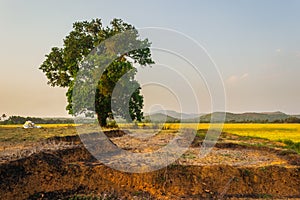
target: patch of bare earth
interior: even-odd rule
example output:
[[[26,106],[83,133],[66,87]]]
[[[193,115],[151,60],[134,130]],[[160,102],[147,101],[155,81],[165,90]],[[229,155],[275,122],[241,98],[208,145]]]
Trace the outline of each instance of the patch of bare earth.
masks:
[[[17,154],[18,149],[9,146],[1,149],[0,180],[0,199],[69,199],[70,197],[84,195],[103,197],[107,194],[116,194],[113,199],[244,199],[267,198],[279,199],[300,198],[300,155],[282,149],[279,144],[275,149],[267,146],[252,145],[253,140],[241,141],[228,134],[223,134],[214,148],[204,157],[199,157],[201,138],[196,138],[191,144],[189,149],[178,159],[172,164],[160,170],[144,173],[126,173],[109,168],[95,159],[81,144],[79,138],[74,136],[67,138],[52,138],[42,143],[24,144],[19,146],[19,151],[24,152],[18,156],[9,156],[11,151]],[[180,144],[186,142],[180,137],[176,138],[177,132],[172,130],[164,131],[158,134],[150,130],[138,130],[125,133],[116,131],[106,133],[117,146],[125,150],[137,153],[154,152],[165,146],[174,139]],[[265,141],[257,139],[256,144],[265,142]],[[249,144],[241,146],[240,142]]]

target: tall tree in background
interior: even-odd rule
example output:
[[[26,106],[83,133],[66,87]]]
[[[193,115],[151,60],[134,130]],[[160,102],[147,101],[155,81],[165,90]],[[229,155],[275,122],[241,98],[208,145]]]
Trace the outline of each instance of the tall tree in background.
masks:
[[[129,104],[129,112],[131,120],[136,120],[140,121],[143,117],[142,109],[143,107],[143,97],[140,93],[140,88],[138,83],[133,79],[137,71],[133,64],[137,63],[144,66],[155,63],[151,60],[150,43],[147,39],[143,40],[139,39],[138,31],[131,25],[126,23],[119,19],[114,19],[110,22],[111,27],[103,27],[102,23],[100,19],[95,19],[91,21],[75,22],[73,25],[73,29],[64,40],[63,48],[53,47],[50,53],[46,55],[46,59],[42,64],[39,69],[43,71],[48,79],[48,84],[54,87],[55,86],[68,88],[66,95],[67,96],[68,104],[66,108],[69,112],[69,114],[77,114],[73,107],[72,98],[75,81],[76,76],[86,56],[101,43],[111,37],[127,31],[134,33],[130,44],[135,43],[144,48],[140,49],[137,49],[121,54],[108,65],[99,80],[95,96],[95,111],[98,117],[99,124],[102,126],[106,126],[106,120],[112,111],[111,104],[113,90],[119,79],[130,72],[127,80],[131,87],[137,88],[130,97]],[[118,54],[118,52],[114,52],[114,46],[107,46],[107,49],[111,50],[113,54]],[[84,102],[80,105],[84,111]],[[117,43],[113,45],[121,45]]]

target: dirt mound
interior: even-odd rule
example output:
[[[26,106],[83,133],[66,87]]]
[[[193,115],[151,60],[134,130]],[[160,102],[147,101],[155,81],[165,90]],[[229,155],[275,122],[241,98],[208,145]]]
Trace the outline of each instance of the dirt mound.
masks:
[[[107,167],[98,162],[90,155],[88,151],[81,147],[77,148],[46,153],[42,152],[29,157],[3,164],[0,167],[0,199],[47,199],[68,198],[76,194],[102,194],[108,191],[113,191],[125,199],[129,199],[141,197],[146,194],[156,199],[176,199],[185,198],[189,199],[230,198],[263,198],[267,197],[278,198],[300,198],[300,166],[289,167],[277,166],[255,167],[236,167],[225,165],[199,166],[194,166],[172,165],[158,171],[140,174],[133,174],[120,172]]]
[[[297,152],[291,150],[287,150],[271,148],[264,146],[247,146],[234,143],[218,143],[214,146],[217,148],[224,149],[232,149],[244,151],[243,150],[255,151],[259,151],[265,154],[270,153],[279,157],[285,160],[287,164],[300,166],[300,157],[297,153]]]
[[[75,135],[73,136],[57,136],[45,139],[41,141],[35,142],[31,142],[13,143],[13,144],[5,142],[0,143],[1,148],[0,149],[0,163],[3,163],[22,158],[41,152],[46,152],[56,150],[66,150],[74,151],[71,149],[79,147],[83,145],[79,136]],[[114,138],[121,137],[127,134],[125,131],[117,130],[104,131],[104,134],[109,138]],[[93,137],[99,133],[90,133],[86,135]]]
[[[292,151],[266,147],[241,145],[220,140],[209,154],[203,158],[197,157],[201,143],[201,138],[196,138],[197,140],[188,151],[173,164],[161,170],[145,173],[136,174],[121,172],[110,168],[97,161],[83,146],[78,136],[67,136],[65,137],[54,137],[44,142],[44,147],[34,153],[28,154],[17,160],[10,160],[0,163],[0,199],[75,199],[80,196],[100,197],[110,199],[228,199],[271,198],[300,198],[300,155]],[[149,132],[150,137],[135,137],[134,133],[114,130],[104,133],[119,147],[134,152],[151,152],[167,144],[177,134],[172,131],[154,135]],[[148,136],[146,132],[143,136]]]

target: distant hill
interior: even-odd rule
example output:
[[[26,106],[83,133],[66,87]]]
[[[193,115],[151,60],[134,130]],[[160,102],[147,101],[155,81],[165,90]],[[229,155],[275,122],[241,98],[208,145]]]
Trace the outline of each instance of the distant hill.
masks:
[[[225,122],[237,123],[248,122],[259,123],[276,122],[281,123],[286,122],[290,122],[290,118],[296,117],[300,119],[300,115],[289,115],[282,112],[272,112],[256,113],[252,112],[242,113],[234,113],[226,112],[228,113],[220,112],[216,112],[208,114],[183,114],[173,111],[166,111],[164,112],[168,114],[160,113],[155,113],[151,115],[148,115],[144,118],[150,121],[150,118],[154,120],[156,122],[164,122],[166,118],[168,123],[169,122],[174,122],[172,121],[178,122],[189,123],[206,122],[210,122],[211,118],[215,122],[221,122],[224,116],[224,114],[226,114],[226,118]],[[160,111],[163,112],[165,111]]]
[[[185,119],[183,120],[187,119],[200,118],[198,117],[205,115],[203,114],[187,113],[180,113],[175,111],[169,110],[160,110],[158,111],[157,111],[153,113],[152,112],[152,116],[154,114],[162,114],[167,115],[174,118],[179,119]],[[144,114],[147,116],[149,116],[149,114]]]
[[[171,116],[160,113],[155,113],[151,115],[147,115],[144,117],[144,121],[147,122],[168,122],[170,123],[179,122],[181,121],[177,118],[171,117]]]
[[[292,117],[291,116],[281,112],[260,113],[244,113],[238,114],[226,112],[226,122],[272,122],[278,120],[284,120],[290,117]],[[201,121],[205,122],[209,122],[211,118],[212,117],[215,121],[219,121],[223,118],[221,118],[224,113],[216,112],[214,113],[202,116],[200,119]]]

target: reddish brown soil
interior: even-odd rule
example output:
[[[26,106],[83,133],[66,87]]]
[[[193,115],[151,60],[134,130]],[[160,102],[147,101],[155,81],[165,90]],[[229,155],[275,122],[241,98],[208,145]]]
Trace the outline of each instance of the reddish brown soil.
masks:
[[[57,141],[71,143],[68,148],[43,150],[16,160],[12,159],[4,161],[0,165],[0,199],[67,199],[72,196],[81,194],[96,195],[113,192],[117,194],[120,199],[225,199],[274,198],[282,199],[293,198],[300,198],[300,155],[279,149],[271,149],[267,147],[259,147],[245,146],[221,141],[207,157],[200,159],[194,156],[198,150],[196,146],[192,148],[181,158],[173,164],[163,169],[147,173],[135,174],[122,172],[109,168],[95,160],[91,155],[79,142],[78,137],[58,138],[51,139]],[[125,147],[129,140],[126,136],[116,134],[122,138],[111,139],[118,145]],[[134,152],[142,152],[143,143],[138,141],[129,149]],[[157,147],[153,146],[145,152]],[[161,135],[155,139],[162,139]]]

